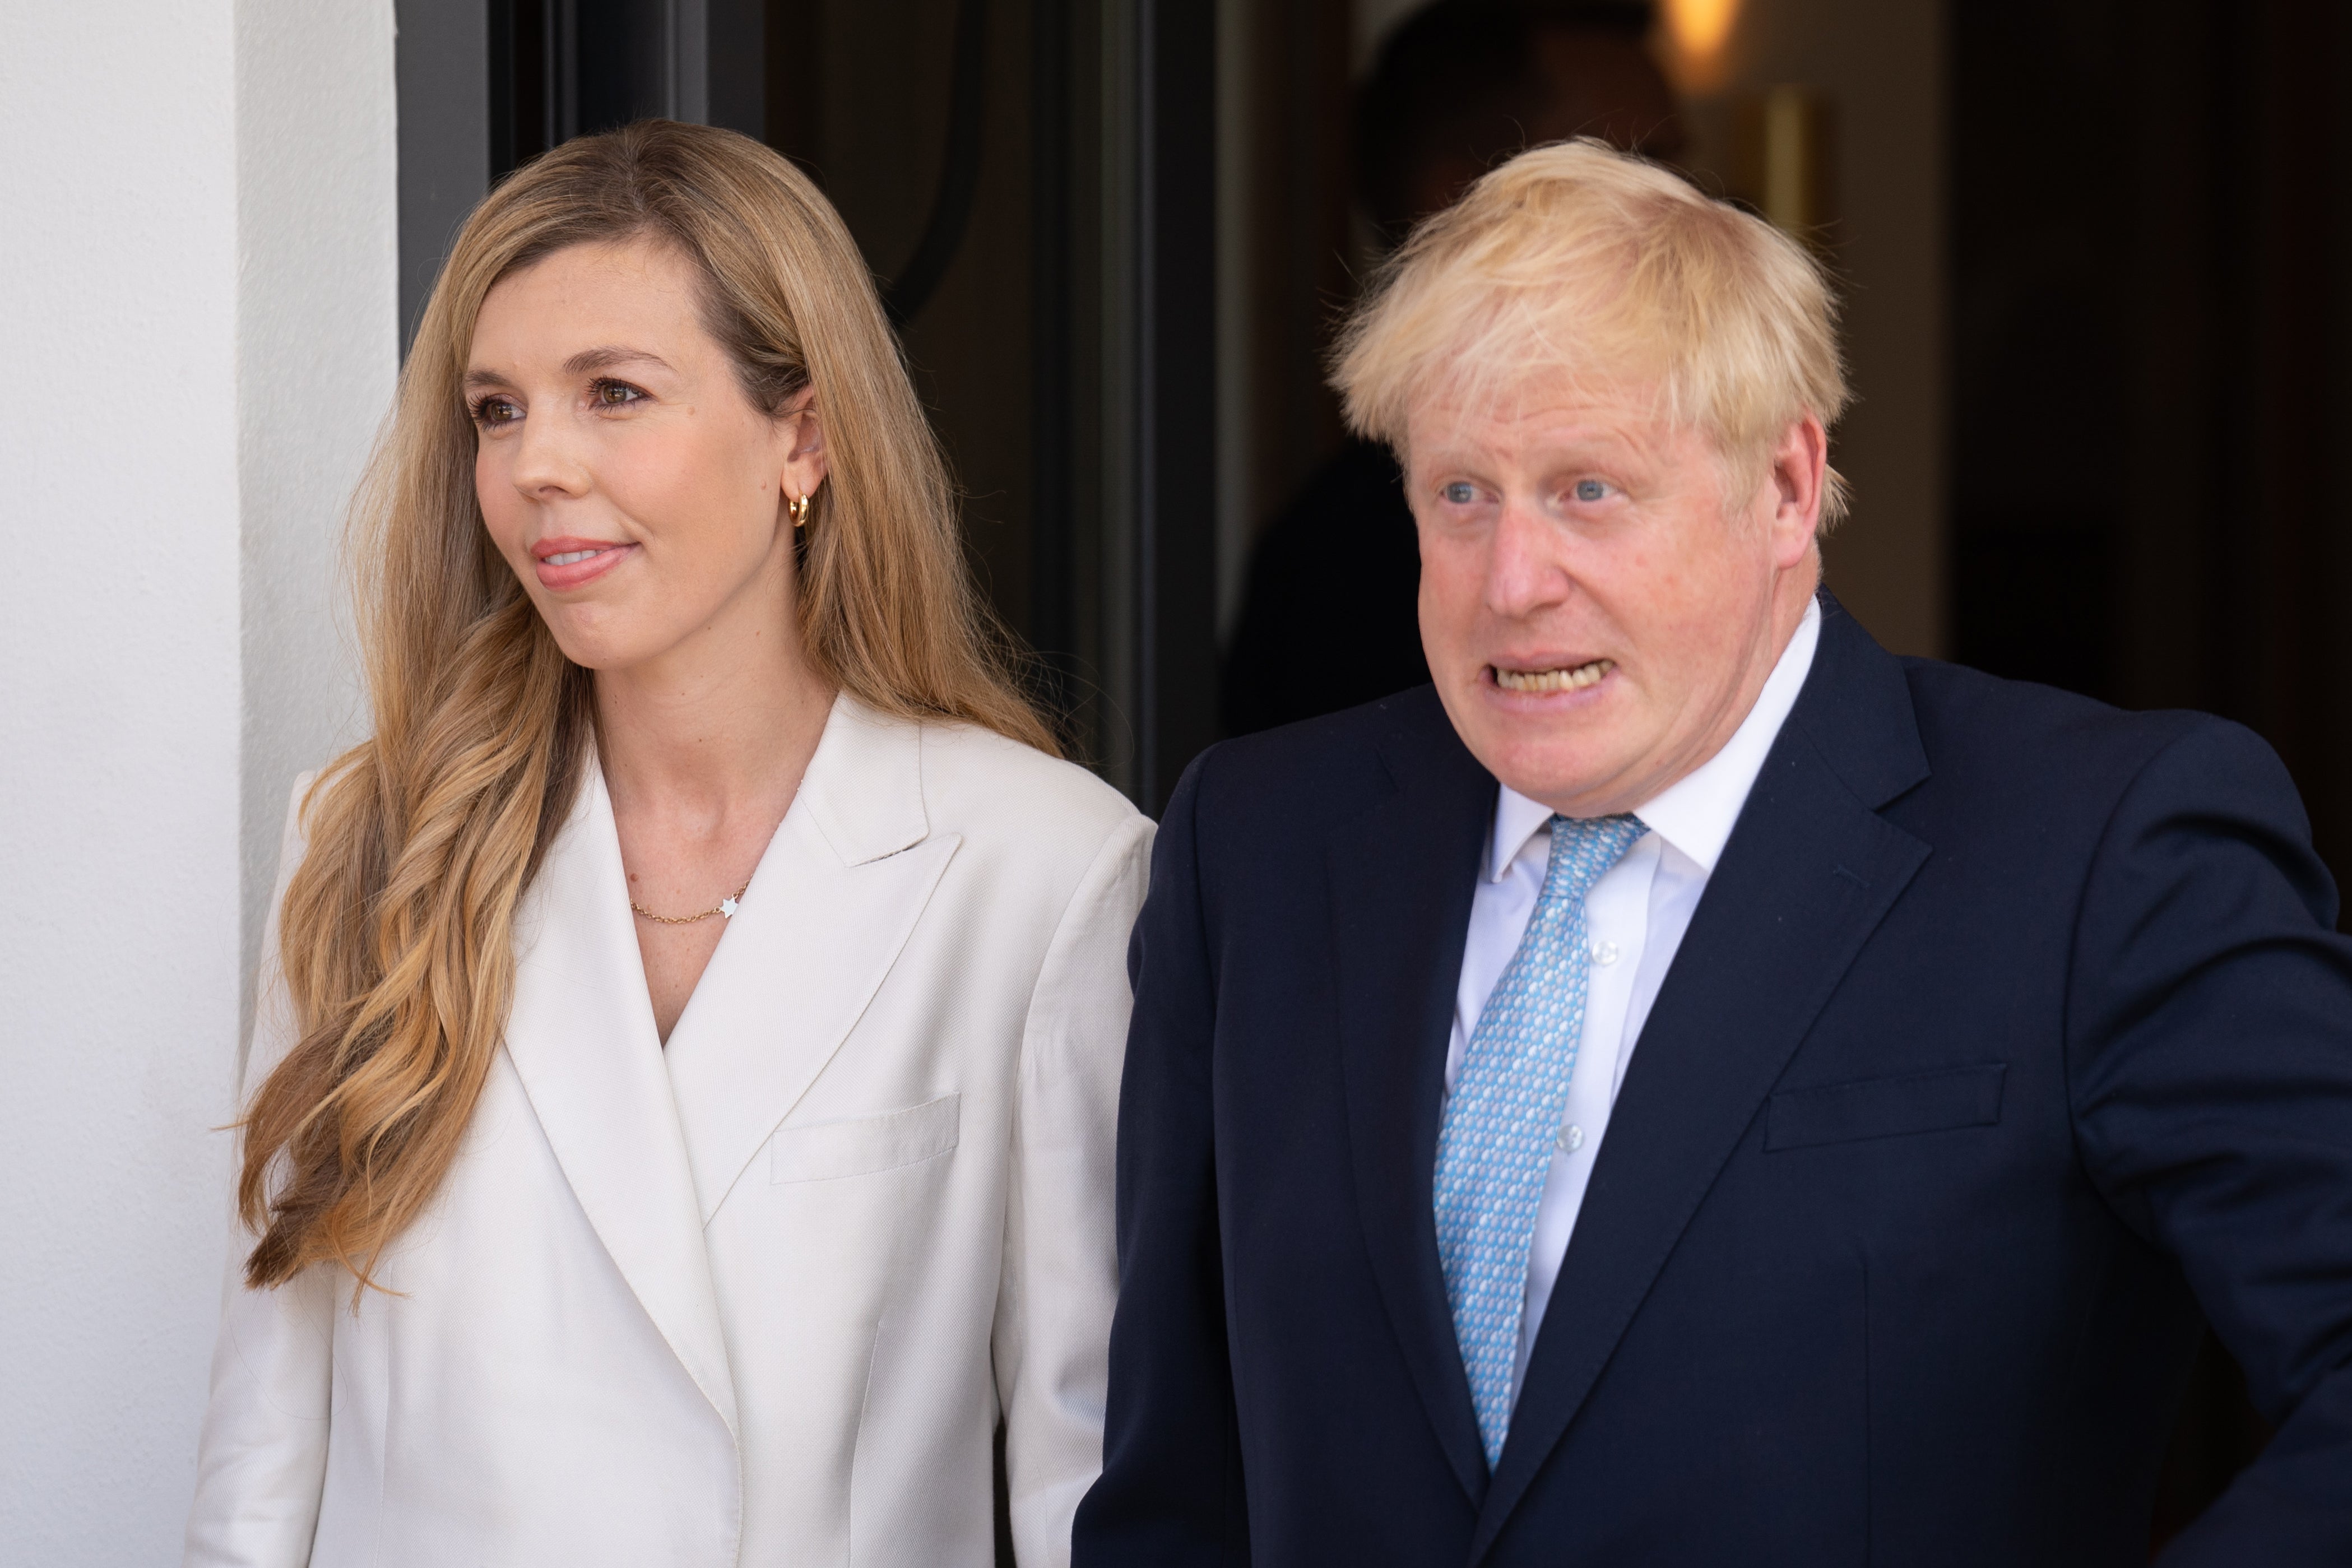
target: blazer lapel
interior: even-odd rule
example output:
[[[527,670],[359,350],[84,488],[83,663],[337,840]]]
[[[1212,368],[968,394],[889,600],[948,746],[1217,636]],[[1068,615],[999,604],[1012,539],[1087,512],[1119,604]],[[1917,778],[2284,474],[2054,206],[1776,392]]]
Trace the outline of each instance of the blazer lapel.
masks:
[[[1405,722],[1382,744],[1382,756],[1401,791],[1333,835],[1328,852],[1338,971],[1342,1055],[1358,1211],[1381,1296],[1429,1419],[1466,1494],[1475,1503],[1486,1489],[1486,1467],[1445,1292],[1436,1245],[1433,1185],[1447,1047],[1472,899],[1496,800],[1496,784],[1461,745],[1432,694],[1424,691],[1392,700]]]
[[[1822,637],[1806,687],[1768,759],[1689,926],[1630,1065],[1537,1344],[1473,1545],[1472,1563],[1484,1553],[1588,1395],[1685,1226],[1862,945],[1927,858],[1929,847],[1876,816],[1876,810],[1928,774],[1902,670],[1824,595]]]
[[[667,1062],[703,1225],[714,1215],[744,1169],[833,1058],[880,987],[961,842],[955,836],[929,837],[921,788],[921,727],[873,713],[845,696],[837,701],[794,803],[765,853],[747,893],[670,1038]]]
[[[592,760],[573,816],[559,834],[520,911],[516,990],[504,1044],[564,1174],[593,1228],[639,1301],[731,1433],[737,1430],[735,1397],[692,1178],[636,944],[617,837],[601,770]]]

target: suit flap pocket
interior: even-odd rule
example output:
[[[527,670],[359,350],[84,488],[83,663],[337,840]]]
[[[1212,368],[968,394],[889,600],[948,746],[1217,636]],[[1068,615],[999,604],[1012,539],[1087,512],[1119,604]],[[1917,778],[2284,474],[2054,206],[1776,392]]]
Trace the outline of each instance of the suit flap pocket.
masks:
[[[2000,1118],[2006,1064],[1988,1064],[1774,1093],[1769,1102],[1765,1148],[1772,1151],[1994,1124]]]
[[[772,1142],[772,1183],[819,1181],[866,1174],[924,1162],[954,1149],[959,1140],[960,1095],[952,1093],[915,1107],[874,1117],[779,1128]]]

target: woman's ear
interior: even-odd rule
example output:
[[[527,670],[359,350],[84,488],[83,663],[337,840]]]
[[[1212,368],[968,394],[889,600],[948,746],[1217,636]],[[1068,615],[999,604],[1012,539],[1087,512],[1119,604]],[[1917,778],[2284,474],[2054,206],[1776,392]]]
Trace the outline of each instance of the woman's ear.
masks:
[[[823,482],[829,469],[823,423],[814,405],[813,391],[803,392],[780,417],[786,438],[786,459],[782,479],[787,496],[812,495]]]

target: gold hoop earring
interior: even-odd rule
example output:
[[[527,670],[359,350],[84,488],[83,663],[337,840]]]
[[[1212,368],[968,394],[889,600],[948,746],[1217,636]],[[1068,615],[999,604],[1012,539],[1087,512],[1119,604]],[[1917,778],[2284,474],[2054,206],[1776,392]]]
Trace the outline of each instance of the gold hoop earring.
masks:
[[[805,527],[813,502],[813,494],[795,498],[789,502],[789,508],[796,530]]]

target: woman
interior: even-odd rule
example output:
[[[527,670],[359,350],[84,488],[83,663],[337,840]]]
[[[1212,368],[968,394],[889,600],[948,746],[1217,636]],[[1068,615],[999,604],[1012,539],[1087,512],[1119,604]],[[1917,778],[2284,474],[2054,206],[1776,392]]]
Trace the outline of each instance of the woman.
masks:
[[[375,732],[298,794],[242,1126],[241,1246],[226,1298],[189,1540],[189,1563],[989,1563],[992,1550],[992,1436],[1003,1419],[1012,1536],[1023,1563],[1066,1562],[1071,1511],[1097,1469],[1113,1266],[1108,1202],[1112,1121],[1128,1004],[1123,948],[1142,890],[1150,826],[1109,789],[1066,762],[1011,682],[961,562],[950,488],[857,251],[832,209],[787,161],[732,132],[657,121],[565,144],[495,190],[464,228],[423,320],[390,431],[359,499],[362,625]]]

